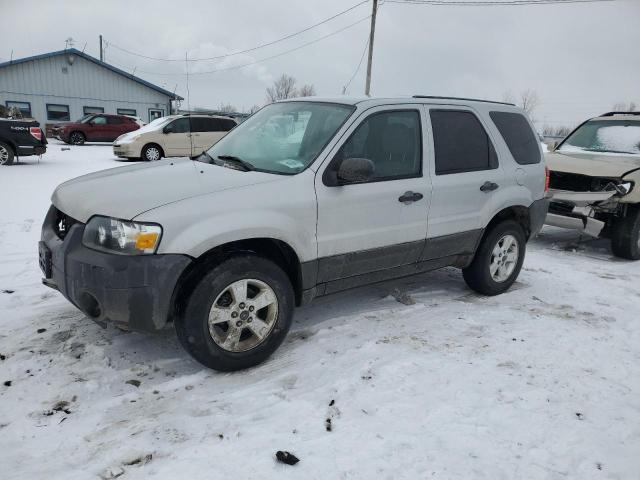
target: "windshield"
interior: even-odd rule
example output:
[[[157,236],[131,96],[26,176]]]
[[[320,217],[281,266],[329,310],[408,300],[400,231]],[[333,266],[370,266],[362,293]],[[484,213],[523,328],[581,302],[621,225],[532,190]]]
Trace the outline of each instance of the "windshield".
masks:
[[[593,120],[586,123],[581,126],[569,136],[560,146],[559,151],[572,152],[578,151],[619,153],[640,155],[640,122],[628,120]]]
[[[353,106],[315,102],[283,102],[269,105],[257,112],[235,128],[207,151],[209,158],[205,157],[200,161],[207,161],[223,158],[240,160],[255,170],[283,174],[296,174],[303,170],[312,162],[354,110]]]
[[[85,123],[89,120],[95,115],[92,114],[86,114],[79,118],[75,123]]]

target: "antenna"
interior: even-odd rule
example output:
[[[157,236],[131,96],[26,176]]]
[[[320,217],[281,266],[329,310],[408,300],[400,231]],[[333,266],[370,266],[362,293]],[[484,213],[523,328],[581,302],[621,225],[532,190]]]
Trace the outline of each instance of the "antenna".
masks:
[[[193,155],[193,144],[192,129],[191,114],[190,116],[191,110],[190,100],[189,77],[189,71],[188,56],[188,52],[185,52],[186,77],[187,101],[187,106],[189,113],[188,117],[189,129],[189,137],[190,141],[191,155]]]

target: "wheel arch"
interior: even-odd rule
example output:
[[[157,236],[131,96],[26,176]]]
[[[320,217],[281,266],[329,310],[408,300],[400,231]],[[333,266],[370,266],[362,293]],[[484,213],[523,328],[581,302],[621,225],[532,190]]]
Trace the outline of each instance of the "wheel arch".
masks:
[[[501,210],[494,215],[485,228],[483,239],[487,232],[492,230],[494,226],[505,220],[514,220],[522,227],[526,238],[528,240],[531,234],[531,221],[529,208],[522,205],[512,205]]]
[[[190,292],[203,275],[214,266],[229,257],[236,254],[249,253],[257,255],[272,261],[282,268],[291,282],[295,295],[295,302],[298,306],[302,303],[303,281],[302,265],[298,255],[289,244],[279,239],[264,237],[231,241],[212,248],[196,258],[181,275],[174,289],[172,304],[173,306],[172,319],[183,311]]]

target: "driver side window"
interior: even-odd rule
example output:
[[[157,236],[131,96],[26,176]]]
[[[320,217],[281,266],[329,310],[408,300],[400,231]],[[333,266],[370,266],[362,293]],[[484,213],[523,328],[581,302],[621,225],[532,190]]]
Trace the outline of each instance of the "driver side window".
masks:
[[[370,116],[361,123],[339,150],[335,164],[337,169],[342,161],[348,158],[364,158],[370,160],[374,167],[373,175],[369,181],[379,181],[418,177],[422,174],[422,149],[420,115],[418,111],[412,110],[392,111],[376,113]]]
[[[180,118],[171,123],[171,133],[189,133],[190,129],[189,120],[188,118]]]
[[[94,117],[91,121],[94,125],[105,125],[107,122],[106,118],[101,116],[96,116],[98,117]]]

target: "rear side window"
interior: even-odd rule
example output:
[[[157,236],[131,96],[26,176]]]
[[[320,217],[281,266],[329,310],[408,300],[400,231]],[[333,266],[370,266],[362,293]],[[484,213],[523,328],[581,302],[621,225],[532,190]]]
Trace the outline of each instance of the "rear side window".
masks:
[[[123,123],[122,119],[118,117],[107,117],[107,123],[111,125],[119,125]]]
[[[179,118],[172,122],[171,125],[172,129],[172,133],[188,133],[190,130],[189,118]]]
[[[219,118],[210,118],[196,117],[192,119],[192,130],[196,132],[227,132],[237,125],[232,120]]]
[[[517,163],[523,165],[536,164],[540,162],[540,150],[538,144],[538,140],[535,135],[525,117],[517,113],[492,111],[490,116],[506,143],[513,157]]]
[[[476,116],[471,111],[451,110],[431,110],[430,115],[433,131],[435,154],[435,165],[436,175],[441,175],[494,169],[498,167],[498,159],[494,148],[484,128]]]

